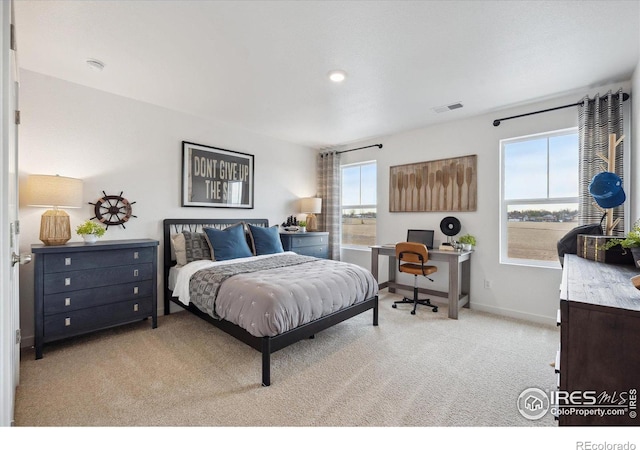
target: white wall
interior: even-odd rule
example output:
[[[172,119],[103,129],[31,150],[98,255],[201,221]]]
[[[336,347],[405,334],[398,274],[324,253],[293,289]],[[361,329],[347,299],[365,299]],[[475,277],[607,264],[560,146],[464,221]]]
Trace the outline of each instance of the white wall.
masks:
[[[103,193],[120,194],[133,203],[133,217],[125,227],[109,227],[104,239],[152,238],[160,241],[159,251],[162,255],[162,220],[166,218],[244,218],[267,218],[273,224],[278,224],[297,211],[296,198],[315,195],[315,152],[307,148],[242,130],[201,118],[136,101],[28,71],[21,71],[21,118],[19,142],[21,185],[29,174],[56,174],[84,179],[85,208],[66,210],[71,217],[72,241],[80,241],[73,231],[79,223],[93,216],[93,207],[87,203],[96,201]],[[181,207],[181,144],[183,140],[255,155],[254,210]],[[20,279],[21,303],[21,324],[24,346],[33,344],[33,265],[21,266]],[[21,252],[29,252],[31,244],[38,244],[40,217],[45,209],[21,206]],[[159,261],[159,308],[162,304],[162,267]]]
[[[450,214],[461,220],[463,234],[467,232],[476,236],[479,243],[472,258],[471,283],[471,308],[544,323],[555,323],[561,277],[561,270],[499,264],[499,171],[500,157],[499,140],[577,126],[577,108],[573,107],[503,122],[499,127],[493,127],[492,120],[578,102],[586,94],[605,93],[611,88],[614,92],[621,86],[629,93],[629,82],[602,87],[529,105],[398,134],[378,139],[354,143],[353,147],[382,143],[383,147],[342,154],[344,163],[377,159],[378,175],[378,243],[393,243],[405,239],[407,228],[426,228],[436,230],[436,241],[445,241],[446,237],[439,230],[440,221]],[[478,154],[478,207],[476,212],[428,213],[389,213],[389,166],[468,155]],[[419,285],[446,291],[448,270],[446,266],[433,262],[439,269],[433,284],[423,279]],[[370,267],[370,252],[343,249],[342,259]],[[380,281],[387,279],[386,260],[380,271]],[[492,281],[492,289],[484,289],[484,279]],[[410,277],[403,280],[409,284],[414,283]],[[436,297],[435,301],[445,301]]]
[[[315,194],[315,153],[303,147],[258,135],[200,118],[135,101],[27,71],[21,71],[20,179],[32,173],[58,174],[84,179],[85,201],[95,201],[104,189],[108,194],[124,191],[124,196],[134,202],[134,217],[125,229],[110,227],[106,239],[161,238],[161,220],[170,217],[266,217],[274,224],[297,212],[296,198]],[[478,154],[478,211],[452,214],[461,220],[463,232],[477,235],[478,246],[473,256],[471,280],[472,308],[545,323],[554,323],[556,315],[561,270],[500,265],[498,252],[499,168],[499,139],[577,126],[577,109],[571,108],[503,122],[498,128],[491,125],[494,119],[576,102],[584,95],[623,87],[627,93],[640,84],[638,68],[631,82],[614,84],[525,106],[352,144],[350,148],[382,142],[383,149],[376,148],[343,154],[343,163],[376,159],[378,163],[378,243],[390,243],[404,239],[408,227],[420,227],[437,229],[445,213],[389,213],[388,192],[389,166],[473,154]],[[181,140],[255,154],[255,210],[228,210],[216,208],[182,208],[180,204]],[[22,266],[21,271],[21,325],[26,346],[33,342],[33,266]],[[31,243],[38,243],[41,208],[21,207],[22,251],[28,253]],[[370,252],[343,250],[343,259],[369,268]],[[92,216],[92,205],[83,210],[67,210],[71,216],[72,227]],[[630,205],[634,219],[640,210],[637,182],[632,178]],[[447,268],[440,265],[436,282],[428,287],[446,290]],[[386,261],[381,260],[381,280],[386,279]],[[638,174],[638,162],[632,157],[632,175]],[[484,289],[484,279],[493,281],[493,289]],[[638,118],[632,117],[632,126],[638,131]],[[446,240],[438,230],[435,240]],[[639,101],[632,96],[635,107]]]

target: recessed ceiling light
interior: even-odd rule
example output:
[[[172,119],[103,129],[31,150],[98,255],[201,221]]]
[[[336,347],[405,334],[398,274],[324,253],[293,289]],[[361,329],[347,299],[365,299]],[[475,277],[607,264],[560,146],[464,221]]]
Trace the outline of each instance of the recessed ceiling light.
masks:
[[[87,58],[86,63],[89,67],[91,69],[98,72],[102,71],[104,69],[105,65],[104,63],[98,60],[94,59],[88,59]]]
[[[345,80],[346,76],[347,75],[345,71],[341,70],[331,70],[328,75],[330,80],[336,83],[339,83]]]

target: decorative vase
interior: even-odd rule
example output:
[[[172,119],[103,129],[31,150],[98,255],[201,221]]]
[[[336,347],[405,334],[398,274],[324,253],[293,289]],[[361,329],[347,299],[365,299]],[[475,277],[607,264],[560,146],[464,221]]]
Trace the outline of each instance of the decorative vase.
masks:
[[[634,261],[636,268],[640,268],[640,247],[631,247],[630,249],[633,256]]]
[[[96,242],[98,238],[99,237],[95,234],[86,234],[82,236],[86,244],[92,244]]]
[[[472,250],[472,245],[467,243],[466,243],[462,244],[462,246],[464,251],[468,251]]]
[[[299,230],[299,232],[305,233],[306,231],[306,227],[300,227]]]

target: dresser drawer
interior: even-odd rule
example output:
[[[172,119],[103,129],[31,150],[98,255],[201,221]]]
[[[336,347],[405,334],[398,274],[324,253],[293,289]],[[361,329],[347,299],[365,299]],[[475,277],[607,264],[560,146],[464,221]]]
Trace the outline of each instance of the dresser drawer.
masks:
[[[326,246],[328,242],[327,236],[291,236],[291,245],[292,249],[303,247],[315,246],[324,245]]]
[[[325,245],[320,245],[318,246],[302,247],[298,249],[294,249],[295,252],[302,255],[311,256],[319,258],[328,258],[328,247]]]
[[[67,292],[122,283],[128,283],[132,282],[152,279],[154,272],[154,267],[152,263],[146,263],[127,266],[113,267],[66,272],[51,273],[44,275],[44,295],[62,292]]]
[[[48,315],[62,313],[127,300],[133,300],[151,296],[153,293],[153,284],[151,280],[109,286],[45,295],[44,298],[44,314]]]
[[[48,254],[44,255],[44,272],[49,273],[64,272],[80,270],[118,266],[141,263],[152,263],[154,258],[155,248],[150,247],[137,248],[112,250],[106,250],[91,252],[75,252]]]
[[[152,315],[152,298],[148,297],[137,300],[133,300],[121,302],[73,311],[66,313],[50,315],[44,318],[44,341],[48,342],[62,338],[71,336],[108,327],[114,324],[122,324],[139,320]]]

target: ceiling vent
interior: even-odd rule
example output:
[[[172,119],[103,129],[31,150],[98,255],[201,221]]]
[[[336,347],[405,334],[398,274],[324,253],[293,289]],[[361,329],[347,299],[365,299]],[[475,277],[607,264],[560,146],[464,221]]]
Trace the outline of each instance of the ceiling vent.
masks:
[[[463,107],[462,103],[458,102],[455,103],[443,106],[432,108],[433,111],[437,113],[441,113],[461,108]]]

